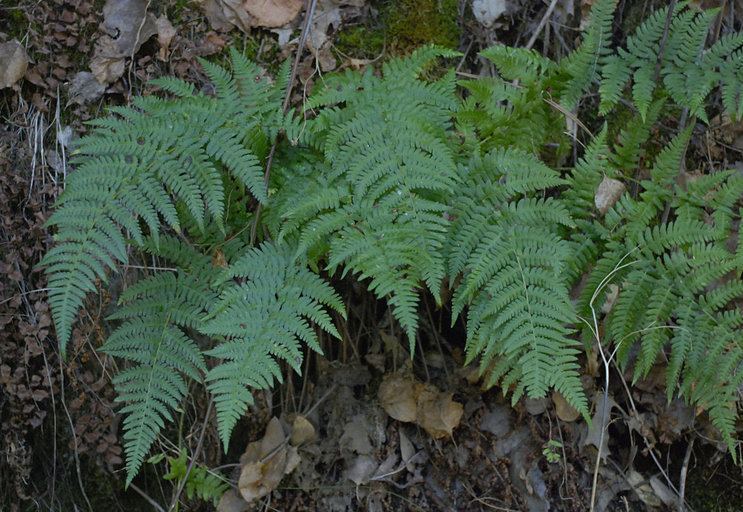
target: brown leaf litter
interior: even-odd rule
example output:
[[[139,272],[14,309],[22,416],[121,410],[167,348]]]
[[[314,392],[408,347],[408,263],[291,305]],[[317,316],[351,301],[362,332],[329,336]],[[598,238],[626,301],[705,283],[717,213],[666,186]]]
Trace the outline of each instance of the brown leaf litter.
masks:
[[[414,378],[397,373],[385,377],[379,389],[378,396],[380,404],[391,417],[400,421],[416,423],[435,439],[451,436],[455,428],[459,425],[463,412],[463,408],[461,404],[452,400],[453,394],[441,392],[433,385],[416,381]]]

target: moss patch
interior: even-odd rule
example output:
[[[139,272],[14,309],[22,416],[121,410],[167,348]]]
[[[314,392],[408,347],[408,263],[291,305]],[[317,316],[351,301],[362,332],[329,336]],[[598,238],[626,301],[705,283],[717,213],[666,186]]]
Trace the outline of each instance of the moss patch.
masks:
[[[406,54],[416,48],[430,43],[455,49],[459,44],[461,33],[459,18],[458,0],[377,0],[369,3],[377,15],[367,16],[363,24],[344,28],[340,32],[336,46],[340,51],[349,56],[359,58],[373,58],[379,55],[385,47],[389,54],[396,55]]]
[[[405,51],[429,43],[454,48],[458,46],[461,34],[461,30],[458,24],[458,0],[400,0],[391,2],[386,2],[387,24],[390,45]]]

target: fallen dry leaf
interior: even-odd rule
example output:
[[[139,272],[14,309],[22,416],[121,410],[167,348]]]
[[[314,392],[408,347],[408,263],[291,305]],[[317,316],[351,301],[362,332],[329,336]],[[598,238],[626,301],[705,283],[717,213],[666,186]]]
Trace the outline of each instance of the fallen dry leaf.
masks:
[[[454,429],[459,425],[463,412],[463,405],[452,400],[453,393],[444,393],[440,392],[434,387],[429,385],[423,388],[418,399],[418,415],[416,421],[432,438],[437,439],[452,435]]]
[[[370,479],[375,473],[378,467],[377,463],[370,455],[360,455],[352,460],[345,472],[345,476],[357,485],[362,485],[368,483]]]
[[[235,26],[244,32],[248,32],[251,26],[250,17],[246,11],[242,8],[242,0],[201,0],[200,5],[210,24],[214,30],[227,32]]]
[[[316,431],[313,425],[302,415],[297,415],[293,421],[290,442],[293,446],[299,446],[313,441],[316,437]]]
[[[485,414],[483,416],[480,423],[480,430],[489,432],[499,438],[505,437],[512,429],[511,409],[508,407],[500,405],[495,405],[492,409]]]
[[[386,376],[380,386],[378,393],[380,404],[387,414],[398,421],[409,422],[414,422],[417,415],[417,409],[415,383],[412,379],[406,378],[399,374],[394,374]]]
[[[279,484],[283,476],[293,471],[298,464],[300,459],[295,447],[288,445],[286,436],[278,419],[274,417],[269,423],[263,438],[248,445],[245,452],[240,459],[242,467],[238,483],[238,488],[242,497],[248,503],[265,496],[274,490]]]
[[[247,502],[241,498],[239,494],[234,489],[230,489],[222,495],[217,507],[217,512],[246,512],[249,510],[249,506]]]
[[[106,89],[106,86],[98,81],[92,73],[85,71],[80,71],[71,80],[69,88],[69,93],[70,101],[82,105],[95,101],[102,96]]]
[[[596,207],[602,215],[606,214],[609,209],[615,205],[625,191],[625,185],[620,181],[605,176],[599,185],[595,194],[594,201]]]
[[[406,466],[407,470],[413,474],[415,467],[412,460],[416,454],[416,451],[414,445],[403,431],[402,429],[399,429],[399,442],[402,461]]]
[[[359,454],[371,454],[373,450],[370,438],[370,433],[373,427],[370,423],[369,419],[365,414],[361,413],[354,416],[344,427],[343,433],[338,441],[342,452],[353,452]]]
[[[509,6],[506,0],[473,0],[472,5],[472,11],[475,19],[485,27],[491,27],[500,17],[508,12]]]
[[[271,28],[283,27],[296,18],[303,6],[303,0],[200,0],[200,5],[213,29],[226,32],[235,27],[247,33],[254,27]]]
[[[552,399],[556,409],[556,413],[559,419],[565,422],[573,422],[580,417],[580,412],[567,402],[561,393],[554,391],[552,394]]]
[[[382,407],[389,416],[400,421],[409,422],[414,422],[423,428],[434,438],[441,438],[452,434],[453,430],[458,426],[463,414],[463,406],[452,400],[452,394],[440,392],[436,387],[429,384],[418,382],[411,377],[396,373],[385,377],[378,391],[378,398]]]
[[[163,61],[167,60],[167,56],[170,43],[175,35],[176,31],[172,24],[165,15],[163,15],[156,19],[156,24],[158,41],[160,48],[158,55],[158,58]]]
[[[103,84],[113,83],[125,73],[125,59],[136,53],[143,43],[158,32],[156,21],[153,15],[146,12],[147,4],[146,0],[108,0],[103,8],[104,20],[102,25],[105,33],[98,39],[90,65],[91,70],[98,81]]]
[[[611,422],[611,415],[614,408],[618,407],[610,394],[606,402],[606,415],[602,424],[604,401],[603,393],[598,393],[594,399],[595,411],[591,424],[587,428],[587,433],[585,438],[582,443],[583,447],[591,445],[597,449],[601,446],[601,458],[604,463],[610,454],[609,447],[609,434],[608,429],[604,432],[603,441],[601,438],[602,429]]]
[[[290,22],[295,18],[302,8],[304,2],[301,0],[247,0],[243,2],[244,9],[252,16],[252,25],[269,28],[280,27]]]
[[[8,42],[0,44],[0,89],[11,87],[15,85],[24,75],[28,66],[28,58],[24,47],[15,39]]]

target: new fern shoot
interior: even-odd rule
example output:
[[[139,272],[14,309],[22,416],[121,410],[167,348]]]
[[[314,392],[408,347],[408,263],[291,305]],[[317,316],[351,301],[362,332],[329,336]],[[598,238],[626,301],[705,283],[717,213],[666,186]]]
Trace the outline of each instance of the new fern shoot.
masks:
[[[729,34],[710,44],[707,30],[717,12],[695,10],[682,3],[671,13],[664,9],[650,15],[622,47],[612,47],[615,0],[597,0],[581,45],[559,63],[524,49],[496,46],[482,52],[499,73],[493,77],[458,80],[453,70],[427,79],[432,64],[449,65],[457,53],[429,46],[384,64],[380,71],[348,71],[325,77],[300,112],[283,113],[282,100],[289,75],[286,65],[274,82],[237,51],[231,50],[230,69],[201,62],[216,93],[198,92],[194,85],[172,78],[156,80],[164,95],[134,98],[130,107],[113,107],[76,146],[72,172],[50,221],[57,242],[41,263],[48,275],[50,300],[61,353],[69,353],[75,319],[87,296],[137,254],[168,263],[145,273],[122,293],[110,320],[115,328],[100,351],[125,361],[114,381],[122,407],[127,483],[131,482],[193,382],[202,383],[215,403],[220,437],[226,449],[234,426],[254,401],[254,393],[282,379],[281,362],[300,372],[304,349],[321,350],[320,332],[340,338],[335,322],[345,317],[344,299],[330,286],[336,273],[351,274],[389,305],[413,349],[417,341],[420,294],[429,293],[445,308],[444,287],[452,289],[451,312],[465,321],[467,362],[477,362],[488,386],[497,385],[516,402],[521,396],[540,397],[554,389],[587,418],[590,409],[581,381],[581,354],[597,344],[583,322],[598,310],[606,334],[602,342],[618,348],[619,363],[641,380],[665,355],[668,397],[679,395],[709,414],[733,454],[738,395],[743,378],[743,315],[738,304],[743,297],[743,243],[739,234],[743,177],[733,170],[690,175],[683,167],[693,125],[706,121],[709,94],[719,91],[723,109],[734,119],[743,114],[743,34]],[[570,141],[563,133],[564,112],[591,110],[608,121],[599,123],[577,162],[565,169]],[[605,177],[632,185],[607,212],[598,211],[592,198]],[[662,116],[684,117],[689,127],[663,137],[651,136]],[[281,132],[269,184],[264,183],[264,167],[271,143]],[[608,275],[620,292],[614,304],[604,305],[602,289]],[[601,99],[595,107],[581,105],[588,91],[597,91]],[[256,221],[258,241],[245,236]]]

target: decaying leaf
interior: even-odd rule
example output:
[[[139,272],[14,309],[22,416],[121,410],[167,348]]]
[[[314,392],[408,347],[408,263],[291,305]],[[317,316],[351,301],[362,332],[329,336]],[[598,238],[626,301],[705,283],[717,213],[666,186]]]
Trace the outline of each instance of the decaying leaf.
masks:
[[[280,27],[290,22],[295,18],[302,8],[303,4],[303,0],[248,0],[243,3],[244,8],[252,17],[253,26],[265,27],[269,28]]]
[[[508,12],[509,7],[506,0],[474,0],[472,3],[472,11],[477,21],[486,27],[490,27],[502,16]]]
[[[567,402],[561,393],[554,391],[552,394],[552,399],[556,409],[556,413],[559,419],[565,422],[574,422],[580,415],[579,411],[577,410]]]
[[[362,485],[368,483],[370,479],[375,473],[378,467],[377,463],[370,455],[360,455],[352,460],[345,472],[345,476],[357,485]]]
[[[511,409],[508,407],[500,405],[496,405],[489,411],[483,415],[479,427],[481,431],[489,432],[499,438],[505,437],[512,429],[512,416]]]
[[[28,66],[28,58],[24,47],[15,39],[8,42],[0,44],[0,89],[11,87],[17,83],[24,75]]]
[[[385,377],[379,388],[378,397],[381,405],[387,414],[398,421],[409,422],[414,422],[417,415],[416,390],[416,382],[399,374],[393,374]]]
[[[158,41],[160,48],[158,55],[158,59],[166,61],[170,43],[175,35],[176,31],[172,24],[165,15],[163,15],[156,19],[157,35]]]
[[[605,176],[598,187],[594,198],[595,206],[602,215],[606,214],[609,209],[615,205],[625,191],[625,185],[620,181],[615,179],[609,178]]]
[[[201,0],[200,5],[210,24],[213,29],[219,31],[228,31],[236,27],[244,32],[248,32],[251,26],[250,17],[247,12],[242,7],[242,0]]]
[[[217,512],[245,512],[250,509],[248,504],[234,489],[230,489],[222,495],[217,507]]]
[[[283,476],[293,471],[298,464],[300,459],[295,447],[291,446],[287,442],[287,437],[278,419],[274,417],[268,424],[264,437],[260,440],[249,444],[240,460],[242,467],[238,483],[238,488],[243,499],[249,503],[265,496],[274,490],[279,484]]]
[[[293,21],[301,10],[304,2],[300,0],[201,0],[200,5],[211,25],[214,30],[227,31],[235,27],[246,33],[253,27],[275,28],[284,26]]]
[[[359,454],[371,454],[373,450],[369,434],[373,427],[369,423],[369,419],[365,414],[361,413],[354,416],[344,427],[343,433],[338,441],[342,452],[353,452]]]
[[[445,393],[439,392],[434,386],[426,385],[421,391],[418,398],[418,415],[416,421],[431,436],[436,439],[452,435],[454,429],[458,426],[463,414],[463,405],[452,400],[453,393]]]
[[[607,429],[603,436],[603,441],[601,437],[602,430],[608,425],[611,420],[611,416],[613,409],[618,406],[610,395],[606,401],[606,415],[604,419],[603,417],[604,399],[603,393],[597,393],[594,400],[595,408],[595,412],[585,438],[581,446],[587,446],[591,445],[598,449],[601,445],[601,457],[604,462],[610,453],[608,445],[609,443],[609,434]],[[604,422],[602,424],[602,417]]]
[[[299,446],[314,441],[316,437],[316,431],[313,425],[303,415],[297,415],[293,421],[290,442],[292,446]]]
[[[91,70],[98,81],[102,84],[109,84],[115,81],[123,75],[125,70],[125,59],[135,54],[144,42],[154,35],[158,33],[157,23],[153,15],[146,12],[147,6],[146,0],[108,0],[103,8],[104,20],[102,26],[105,33],[98,39],[90,65]]]
[[[440,392],[437,388],[429,384],[419,382],[410,377],[399,374],[393,374],[386,376],[379,388],[378,396],[381,406],[392,418],[406,422],[414,422],[423,428],[434,438],[441,438],[451,435],[454,429],[458,426],[463,414],[463,406],[452,400],[452,394]]]
[[[82,105],[95,101],[102,96],[106,89],[106,86],[98,81],[93,74],[87,71],[81,71],[74,75],[69,86],[69,97],[72,102]]]
[[[406,466],[407,470],[412,473],[415,471],[415,466],[413,462],[413,458],[415,457],[416,453],[415,447],[406,434],[405,434],[401,428],[399,431],[399,438],[400,450],[402,461]]]

